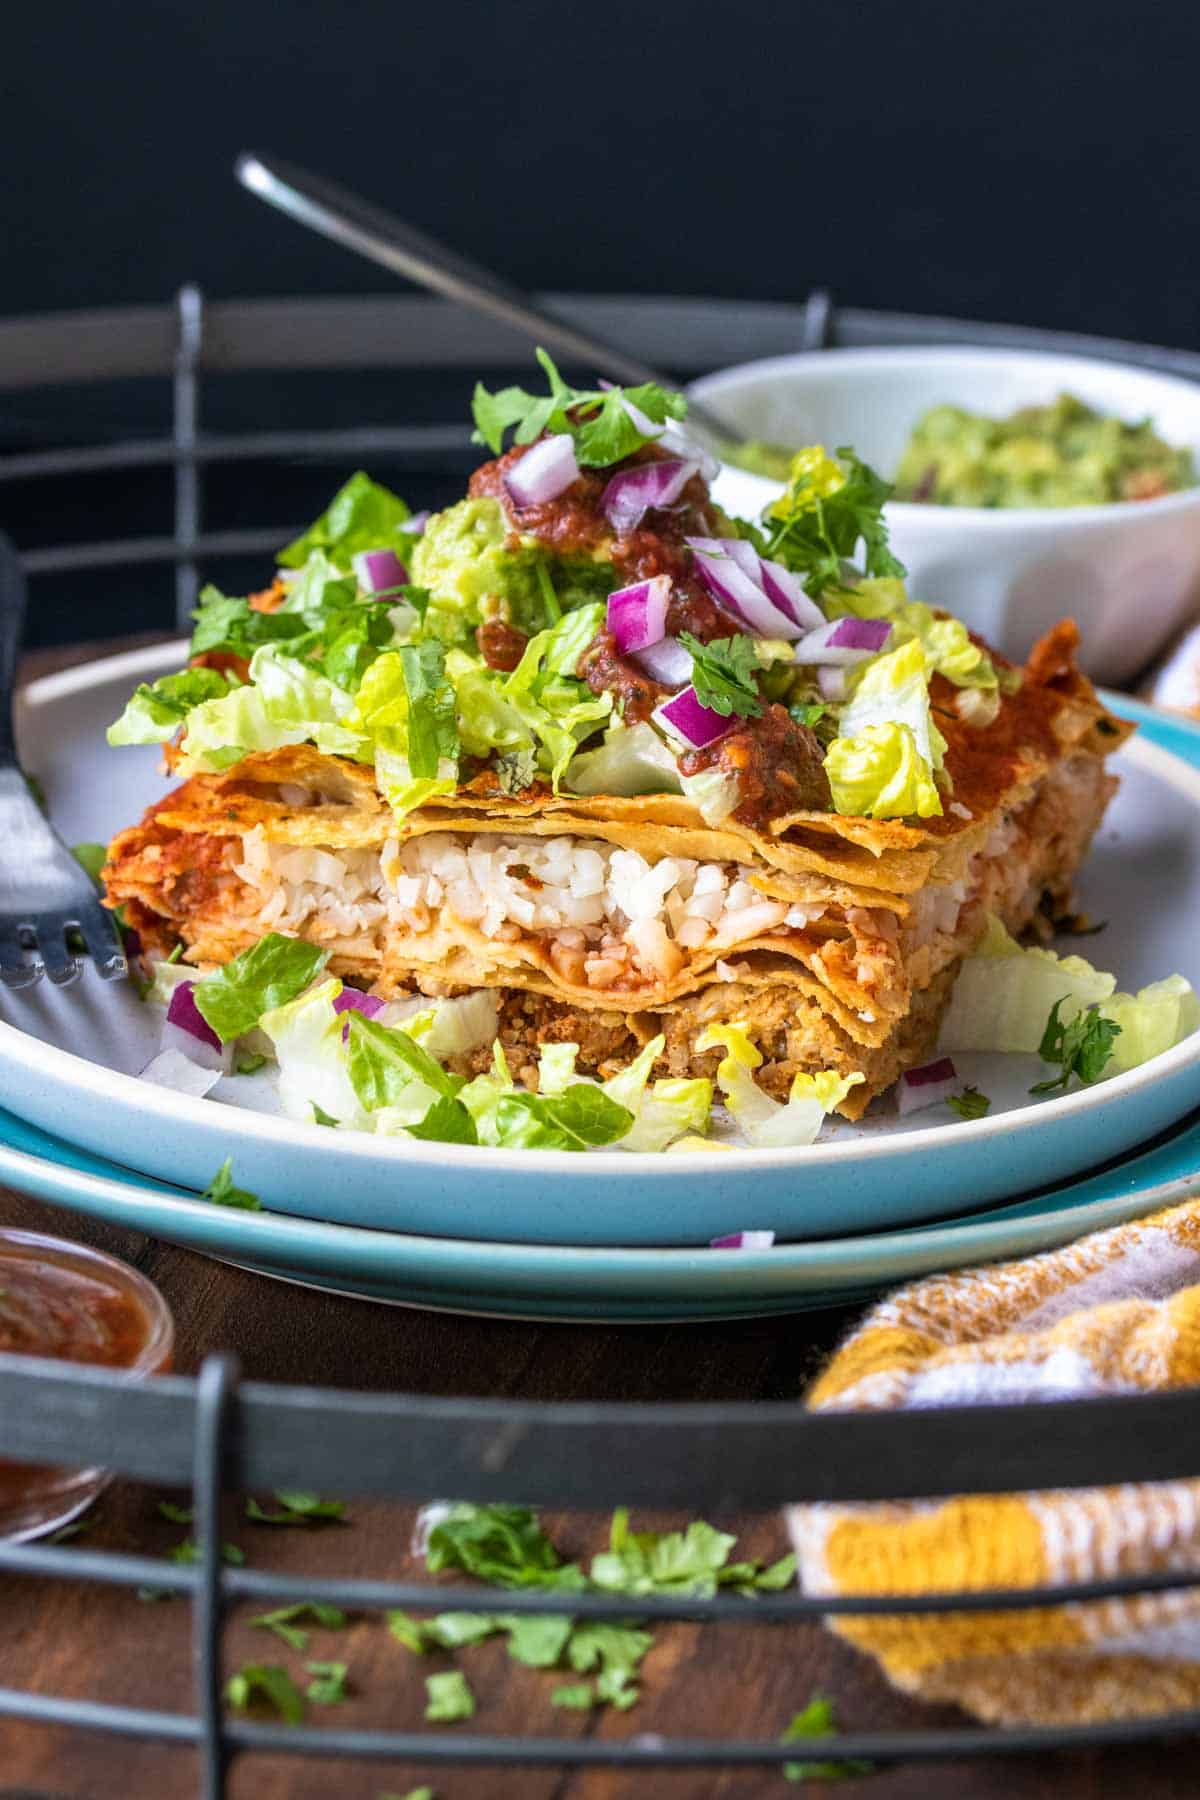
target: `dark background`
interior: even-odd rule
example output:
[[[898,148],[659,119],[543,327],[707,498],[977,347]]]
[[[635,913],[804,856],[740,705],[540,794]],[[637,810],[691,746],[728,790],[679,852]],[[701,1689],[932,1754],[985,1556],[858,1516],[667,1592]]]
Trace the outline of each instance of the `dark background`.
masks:
[[[69,4],[6,9],[3,50],[0,314],[166,300],[189,278],[214,296],[382,291],[388,277],[264,208],[234,185],[229,169],[238,148],[262,147],[333,174],[530,287],[795,299],[824,283],[845,303],[1068,328],[1186,346],[1200,343],[1193,275],[1198,246],[1200,11],[1172,0],[1138,8],[1112,0],[921,0],[714,4],[709,0],[610,0],[597,8],[538,0],[502,5],[451,0],[418,9],[375,0],[169,0],[113,7]],[[82,398],[0,397],[0,449],[146,428],[149,401],[91,390]],[[0,520],[27,546],[72,534],[95,501],[60,484],[53,509],[24,483],[0,488]],[[240,402],[259,419],[285,405],[279,385]],[[152,513],[160,496],[127,479],[120,499]],[[61,593],[35,624],[35,635],[60,635]],[[342,407],[378,420],[387,409],[346,389]],[[135,623],[151,603],[142,587],[112,618]],[[91,620],[98,604],[90,587],[78,598]]]

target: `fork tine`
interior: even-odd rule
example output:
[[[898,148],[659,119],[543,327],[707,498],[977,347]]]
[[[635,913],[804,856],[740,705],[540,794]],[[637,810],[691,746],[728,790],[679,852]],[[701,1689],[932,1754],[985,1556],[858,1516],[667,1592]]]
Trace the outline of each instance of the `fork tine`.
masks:
[[[79,960],[67,947],[66,938],[69,922],[65,915],[39,917],[35,923],[36,945],[46,975],[55,986],[66,986],[75,981],[81,972]]]
[[[23,954],[18,928],[9,920],[0,921],[0,982],[12,990],[18,990],[30,986],[40,978],[41,970],[37,962],[27,962]]]
[[[128,974],[128,964],[117,925],[112,913],[97,902],[90,902],[78,909],[77,924],[89,956],[103,979],[109,980]]]

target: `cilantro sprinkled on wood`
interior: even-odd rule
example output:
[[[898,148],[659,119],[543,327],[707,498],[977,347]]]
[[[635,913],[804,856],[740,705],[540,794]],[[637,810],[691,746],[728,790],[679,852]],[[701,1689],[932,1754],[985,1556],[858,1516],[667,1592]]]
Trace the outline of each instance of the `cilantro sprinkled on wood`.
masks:
[[[239,1710],[248,1711],[257,1701],[274,1711],[287,1723],[296,1724],[302,1721],[304,1713],[303,1699],[296,1684],[286,1670],[276,1665],[246,1664],[231,1676],[226,1684],[225,1695],[229,1704]]]
[[[345,1503],[337,1500],[325,1500],[312,1493],[288,1490],[274,1492],[274,1499],[278,1502],[280,1510],[268,1513],[252,1496],[246,1503],[246,1518],[252,1522],[271,1526],[294,1527],[312,1527],[335,1522],[345,1522]]]
[[[476,1709],[474,1695],[461,1671],[453,1670],[427,1676],[425,1682],[428,1698],[425,1714],[427,1720],[438,1723],[451,1723],[473,1717]]]
[[[816,1693],[802,1711],[796,1713],[781,1735],[780,1742],[818,1739],[832,1735],[836,1730],[833,1702]],[[783,1771],[786,1779],[793,1782],[816,1780],[837,1781],[874,1773],[874,1764],[860,1760],[840,1761],[810,1761],[785,1763]]]
[[[305,1601],[286,1606],[252,1618],[249,1622],[252,1627],[269,1630],[295,1651],[302,1652],[307,1648],[309,1633],[298,1621],[304,1620],[327,1629],[341,1629],[347,1625],[347,1616],[340,1608],[325,1603]]]

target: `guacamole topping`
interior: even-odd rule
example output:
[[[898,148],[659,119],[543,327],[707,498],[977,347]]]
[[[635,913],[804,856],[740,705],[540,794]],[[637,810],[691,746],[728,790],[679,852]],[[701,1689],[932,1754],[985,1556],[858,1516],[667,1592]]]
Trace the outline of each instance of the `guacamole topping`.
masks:
[[[902,456],[895,479],[896,498],[937,505],[1000,508],[1082,506],[1151,499],[1195,485],[1196,474],[1190,450],[1174,448],[1157,435],[1149,418],[1131,423],[1098,412],[1073,395],[1063,392],[1051,404],[1022,408],[1001,419],[946,405],[936,406],[919,418]]]

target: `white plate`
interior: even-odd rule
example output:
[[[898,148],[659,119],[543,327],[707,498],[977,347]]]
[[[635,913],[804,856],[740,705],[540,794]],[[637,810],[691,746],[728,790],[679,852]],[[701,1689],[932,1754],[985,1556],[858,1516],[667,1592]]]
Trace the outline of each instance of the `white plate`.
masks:
[[[689,1157],[488,1150],[390,1140],[296,1124],[272,1113],[268,1077],[237,1077],[214,1090],[232,1101],[188,1100],[135,1079],[157,1046],[158,1020],[128,989],[108,987],[88,972],[76,987],[0,994],[0,1104],[60,1138],[147,1174],[193,1188],[204,1188],[222,1159],[232,1155],[236,1179],[278,1210],[349,1224],[456,1237],[553,1244],[696,1244],[739,1226],[769,1227],[788,1238],[846,1234],[936,1217],[1055,1183],[1144,1142],[1200,1103],[1200,1035],[1147,1065],[1094,1088],[1031,1103],[1026,1090],[1043,1068],[1030,1058],[958,1058],[960,1073],[993,1097],[993,1112],[981,1121],[873,1118],[856,1127],[838,1121],[809,1149]],[[1186,761],[1151,742],[1136,739],[1120,758],[1124,782],[1081,881],[1080,904],[1110,922],[1099,955],[1128,989],[1175,970],[1200,980],[1195,921],[1200,902],[1200,776]],[[20,727],[25,765],[42,781],[53,816],[68,840],[105,839],[162,792],[157,751],[108,751],[102,734],[133,685],[181,664],[184,648],[179,644],[110,660],[39,683],[26,694]]]

